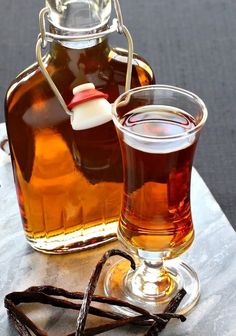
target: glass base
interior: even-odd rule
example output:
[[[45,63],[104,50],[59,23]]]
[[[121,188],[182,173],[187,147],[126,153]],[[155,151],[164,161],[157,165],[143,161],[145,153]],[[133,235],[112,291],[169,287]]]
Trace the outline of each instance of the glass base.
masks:
[[[184,288],[187,293],[177,309],[176,313],[181,314],[185,314],[191,311],[199,300],[200,294],[200,287],[198,278],[196,272],[187,265],[178,259],[173,261],[165,261],[160,268],[156,267],[152,263],[151,267],[141,264],[137,267],[135,271],[131,270],[129,262],[122,260],[113,265],[108,271],[105,280],[104,289],[106,295],[115,297],[141,307],[152,313],[162,313],[170,301],[177,293],[180,289]],[[121,307],[115,307],[113,308],[129,316],[135,315],[135,313],[127,308]]]

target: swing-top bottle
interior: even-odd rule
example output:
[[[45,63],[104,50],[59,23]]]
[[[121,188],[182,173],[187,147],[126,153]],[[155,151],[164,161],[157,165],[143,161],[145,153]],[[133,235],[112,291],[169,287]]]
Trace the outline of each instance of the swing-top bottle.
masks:
[[[13,81],[6,95],[6,121],[10,146],[14,176],[21,216],[26,237],[31,246],[40,251],[50,253],[64,253],[96,246],[115,238],[120,209],[122,188],[122,166],[119,143],[112,120],[108,118],[102,124],[98,114],[103,112],[97,110],[99,123],[89,121],[85,111],[80,123],[86,119],[86,127],[72,128],[69,115],[65,113],[37,62],[25,70]],[[89,38],[90,34],[107,30],[110,24],[112,0],[88,0],[66,1],[47,0],[46,5],[49,24],[48,30],[53,34],[62,38],[51,38],[47,41],[48,49],[43,59],[44,66],[67,105],[72,101],[74,88],[87,83],[93,83],[98,90],[108,95],[108,99],[111,104],[125,89],[128,54],[126,50],[111,47],[107,34],[96,38]],[[152,70],[142,57],[134,53],[131,86],[135,87],[154,83],[154,78]],[[88,35],[88,39],[76,40],[70,36]]]

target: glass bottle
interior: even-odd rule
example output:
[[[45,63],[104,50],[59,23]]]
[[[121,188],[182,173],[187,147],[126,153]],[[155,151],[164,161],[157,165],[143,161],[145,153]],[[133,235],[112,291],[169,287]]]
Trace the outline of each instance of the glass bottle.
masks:
[[[10,144],[14,176],[21,216],[26,237],[30,245],[37,250],[48,253],[66,253],[99,245],[115,238],[121,200],[122,184],[122,166],[119,145],[115,129],[112,120],[99,126],[79,131],[72,130],[70,119],[61,106],[40,69],[37,62],[25,70],[13,81],[6,95],[6,122]],[[72,91],[74,87],[89,82],[94,83],[96,88],[109,95],[109,101],[113,102],[125,89],[125,82],[127,66],[127,51],[111,47],[107,36],[80,41],[75,41],[69,37],[74,34],[90,34],[107,29],[111,12],[111,0],[79,0],[75,1],[55,0],[46,0],[50,32],[64,37],[63,41],[55,39],[50,41],[50,46],[43,60],[46,69],[66,103],[70,102],[73,95]],[[142,57],[134,54],[131,87],[155,83],[154,76],[150,67]]]

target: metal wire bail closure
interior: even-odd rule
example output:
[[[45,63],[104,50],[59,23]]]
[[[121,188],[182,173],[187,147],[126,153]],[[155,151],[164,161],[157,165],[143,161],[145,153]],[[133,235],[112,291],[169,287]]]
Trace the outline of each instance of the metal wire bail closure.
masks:
[[[46,31],[46,19],[49,13],[49,8],[46,7],[41,10],[39,14],[39,19],[40,33],[37,40],[36,47],[36,58],[41,71],[45,77],[63,109],[64,109],[65,113],[71,116],[72,112],[68,109],[66,104],[62,96],[59,91],[48,72],[44,64],[42,54],[42,49],[46,48],[47,44],[52,42],[54,40],[64,41],[68,40],[75,41],[80,41],[100,38],[116,31],[121,34],[125,35],[128,45],[128,60],[126,76],[125,91],[130,90],[131,86],[132,67],[133,55],[133,42],[132,37],[128,29],[123,23],[123,19],[120,5],[119,0],[113,0],[114,4],[114,8],[116,13],[116,18],[113,19],[112,24],[109,28],[103,31],[97,33],[80,35],[63,35],[55,34]]]

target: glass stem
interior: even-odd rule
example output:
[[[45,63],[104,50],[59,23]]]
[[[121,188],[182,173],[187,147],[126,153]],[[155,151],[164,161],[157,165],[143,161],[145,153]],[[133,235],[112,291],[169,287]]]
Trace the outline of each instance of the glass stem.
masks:
[[[127,277],[127,284],[130,291],[139,296],[148,297],[149,300],[153,298],[154,299],[161,296],[165,296],[169,290],[171,286],[171,279],[168,274],[164,267],[163,262],[161,260],[153,262],[154,261],[141,260],[140,264],[139,264],[134,272],[130,273]]]

